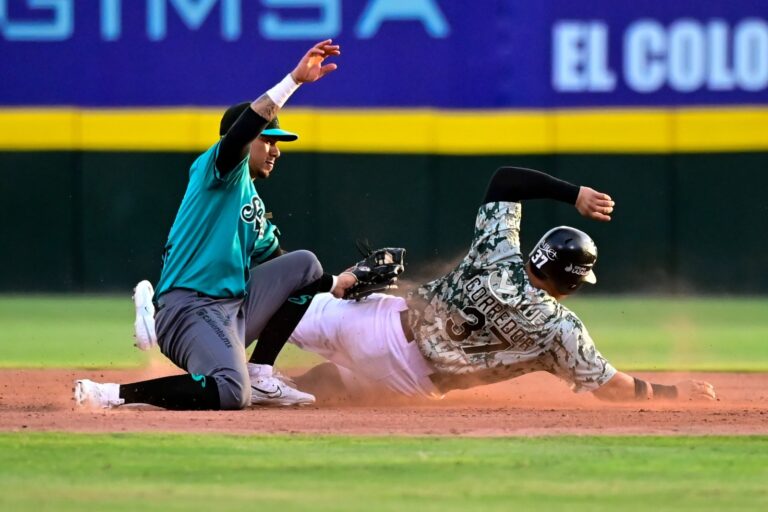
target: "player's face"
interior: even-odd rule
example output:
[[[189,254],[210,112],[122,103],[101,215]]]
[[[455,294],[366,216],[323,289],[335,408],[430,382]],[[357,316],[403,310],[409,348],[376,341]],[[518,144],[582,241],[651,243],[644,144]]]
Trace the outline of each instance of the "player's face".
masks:
[[[264,137],[260,136],[251,143],[250,152],[249,168],[251,179],[263,179],[268,178],[273,170],[277,160],[280,156],[280,151],[277,146],[279,140],[269,137]]]

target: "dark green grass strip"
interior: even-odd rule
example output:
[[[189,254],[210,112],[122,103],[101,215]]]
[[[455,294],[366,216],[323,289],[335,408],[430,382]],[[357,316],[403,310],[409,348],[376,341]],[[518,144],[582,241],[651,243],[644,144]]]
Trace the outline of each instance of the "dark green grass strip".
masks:
[[[456,439],[444,438],[253,437],[162,435],[0,434],[0,510],[29,511],[153,510],[205,511],[209,510],[350,511],[372,510],[467,511],[511,510],[622,511],[634,510],[675,511],[768,510],[768,437],[587,437]]]

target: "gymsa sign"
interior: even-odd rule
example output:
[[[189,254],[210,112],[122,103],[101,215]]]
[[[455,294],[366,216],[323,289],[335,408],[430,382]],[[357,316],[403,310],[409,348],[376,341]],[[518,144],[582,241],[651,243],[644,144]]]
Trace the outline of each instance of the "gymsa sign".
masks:
[[[722,2],[638,0],[634,2],[550,0],[519,2],[499,0],[0,0],[0,105],[44,105],[57,104],[91,106],[219,105],[252,95],[282,76],[311,41],[332,37],[344,46],[337,80],[299,95],[293,104],[354,107],[506,108],[627,105],[768,104],[768,12],[761,1],[733,0]]]
[[[123,38],[123,18],[131,18],[131,12],[144,11],[144,26],[133,27],[137,33],[144,32],[149,41],[162,41],[168,37],[169,15],[176,16],[186,30],[198,31],[209,18],[219,17],[219,37],[226,41],[238,41],[242,36],[244,24],[257,30],[260,36],[269,40],[308,40],[338,36],[342,29],[342,0],[261,0],[255,3],[244,0],[129,0],[123,6],[123,0],[100,0],[94,4],[97,16],[93,16],[94,9],[85,10],[82,17],[96,27],[102,41],[115,41]],[[5,38],[12,41],[64,41],[75,37],[75,0],[26,0],[18,2],[0,0],[0,27]],[[364,39],[374,36],[384,21],[419,20],[432,37],[446,37],[448,26],[441,10],[435,0],[369,0],[354,27],[355,35]],[[9,9],[14,3],[25,4],[30,12],[37,11],[39,17],[31,20],[9,16]],[[261,8],[255,17],[243,17],[243,8],[251,9],[258,2]],[[290,12],[315,11],[307,16],[292,17]]]

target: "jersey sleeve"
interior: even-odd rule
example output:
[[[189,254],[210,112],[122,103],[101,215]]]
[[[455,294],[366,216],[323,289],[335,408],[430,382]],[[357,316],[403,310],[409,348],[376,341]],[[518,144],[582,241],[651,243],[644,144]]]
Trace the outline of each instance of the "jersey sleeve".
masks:
[[[522,261],[520,246],[520,224],[522,207],[520,203],[514,202],[489,202],[480,207],[476,218],[473,241],[468,257],[476,267],[480,267],[492,265],[501,260]]]
[[[236,182],[241,178],[243,173],[248,171],[248,167],[249,153],[229,172],[223,175],[216,167],[216,161],[220,145],[220,140],[198,158],[193,167],[193,171],[196,166],[200,168],[199,170],[203,175],[201,176],[206,188],[215,188],[223,185],[226,186]]]
[[[272,253],[276,250],[279,245],[279,240],[280,230],[271,221],[266,220],[263,237],[258,240],[251,255],[251,260],[252,264],[260,264],[267,260]]]
[[[574,314],[569,313],[559,322],[552,350],[554,365],[551,372],[567,381],[570,385],[572,390],[577,393],[595,390],[610,380],[616,374],[616,369],[601,355],[583,324]]]

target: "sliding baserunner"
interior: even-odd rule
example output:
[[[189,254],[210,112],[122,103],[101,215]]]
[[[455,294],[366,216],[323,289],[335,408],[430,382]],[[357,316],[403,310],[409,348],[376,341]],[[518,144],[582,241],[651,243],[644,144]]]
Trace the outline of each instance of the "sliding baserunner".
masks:
[[[535,371],[548,372],[566,381],[575,392],[590,392],[604,400],[715,399],[715,391],[709,383],[689,380],[673,385],[650,383],[617,370],[599,353],[581,319],[560,303],[586,283],[595,284],[596,245],[585,232],[562,225],[545,233],[526,260],[520,252],[521,201],[546,198],[572,204],[583,217],[608,222],[615,206],[610,196],[587,187],[579,187],[534,170],[510,167],[499,169],[492,178],[477,215],[473,240],[468,254],[453,271],[414,290],[407,299],[378,294],[360,302],[343,301],[326,294],[317,296],[289,341],[330,361],[295,379],[304,389],[379,396],[385,391],[406,396],[440,397],[449,391],[502,381]]]

